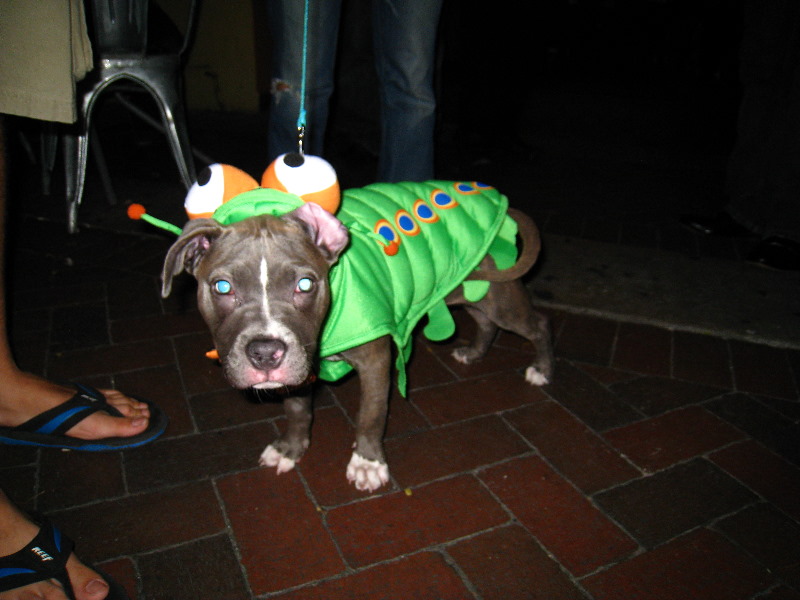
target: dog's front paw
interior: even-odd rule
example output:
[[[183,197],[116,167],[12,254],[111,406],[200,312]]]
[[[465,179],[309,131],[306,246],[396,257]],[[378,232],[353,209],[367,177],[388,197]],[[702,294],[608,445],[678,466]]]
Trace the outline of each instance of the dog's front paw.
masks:
[[[261,455],[259,461],[259,466],[272,467],[277,467],[277,474],[281,474],[290,471],[294,468],[296,461],[287,457],[282,454],[271,445],[268,445]]]
[[[376,490],[389,481],[389,472],[387,464],[376,460],[369,460],[354,452],[348,465],[346,473],[348,481],[355,484],[356,488],[361,491],[367,491],[371,492]]]

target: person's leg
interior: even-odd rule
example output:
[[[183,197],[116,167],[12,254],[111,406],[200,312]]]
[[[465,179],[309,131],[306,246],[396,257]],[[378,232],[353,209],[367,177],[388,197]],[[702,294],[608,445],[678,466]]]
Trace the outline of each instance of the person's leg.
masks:
[[[300,91],[302,86],[303,30],[305,3],[301,0],[266,0],[272,43],[271,95],[268,123],[268,163],[280,154],[298,151],[298,138],[297,123],[300,107]],[[327,0],[309,3],[308,35],[306,77],[306,126],[303,151],[308,154],[321,154],[327,125],[330,98],[334,87],[334,69],[342,0]]]
[[[0,557],[10,556],[28,545],[38,533],[39,527],[33,523],[11,503],[2,490],[0,490]],[[82,563],[73,552],[67,562],[67,569],[75,596],[77,600],[101,600],[107,597],[109,586],[99,574]],[[69,597],[64,592],[62,586],[55,580],[47,580],[0,593],[0,600],[23,600],[28,599],[65,600]]]
[[[381,143],[378,180],[388,182],[409,180],[418,181],[430,179],[434,176],[434,142],[435,110],[434,77],[437,31],[443,0],[374,0],[373,15],[375,61],[380,87],[381,109]]]
[[[5,119],[0,115],[0,379],[3,383],[0,387],[0,426],[13,427],[21,424],[35,416],[71,398],[75,393],[75,389],[58,385],[20,370],[14,361],[9,345],[6,319],[4,262],[5,258],[5,227],[7,180],[5,142]],[[146,404],[127,397],[119,392],[111,390],[102,390],[109,402],[123,414],[123,418],[113,417],[104,412],[95,413],[68,430],[67,435],[83,439],[99,439],[111,437],[126,437],[142,433],[148,426],[149,409]]]

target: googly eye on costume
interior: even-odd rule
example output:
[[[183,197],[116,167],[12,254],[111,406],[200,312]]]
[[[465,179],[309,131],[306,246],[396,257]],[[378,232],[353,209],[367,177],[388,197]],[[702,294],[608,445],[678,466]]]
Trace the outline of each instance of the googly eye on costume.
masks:
[[[232,286],[229,281],[223,280],[219,280],[213,283],[213,287],[214,291],[219,294],[224,295],[230,294],[232,291]]]
[[[215,163],[207,167],[201,171],[196,182],[192,185],[187,193],[184,204],[189,219],[202,218],[210,218],[214,211],[224,203],[241,193],[257,188],[258,184],[255,179],[245,172],[230,165]]]

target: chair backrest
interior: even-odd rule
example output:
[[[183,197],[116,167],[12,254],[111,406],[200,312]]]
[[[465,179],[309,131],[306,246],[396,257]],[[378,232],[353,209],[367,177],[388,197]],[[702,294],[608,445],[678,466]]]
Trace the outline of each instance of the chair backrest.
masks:
[[[138,54],[143,54],[147,49],[149,0],[88,0],[94,27],[94,40],[95,50],[102,56]]]

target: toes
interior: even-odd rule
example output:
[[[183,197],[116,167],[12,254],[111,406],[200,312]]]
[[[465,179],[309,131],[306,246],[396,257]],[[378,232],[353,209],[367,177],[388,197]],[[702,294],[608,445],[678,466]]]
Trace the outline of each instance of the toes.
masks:
[[[372,492],[378,489],[389,481],[389,475],[388,466],[384,463],[377,460],[368,460],[354,452],[346,471],[347,479],[360,491],[367,491]]]
[[[109,590],[109,584],[99,576],[96,572],[85,565],[73,554],[69,558],[66,565],[76,600],[101,600],[107,597]]]
[[[525,378],[527,382],[533,385],[537,386],[541,386],[545,385],[549,383],[549,378],[543,373],[536,368],[532,366],[526,369],[525,374]]]
[[[294,468],[296,463],[294,460],[284,456],[271,445],[269,445],[260,456],[259,463],[260,466],[271,467],[275,467],[278,475],[290,471]]]

